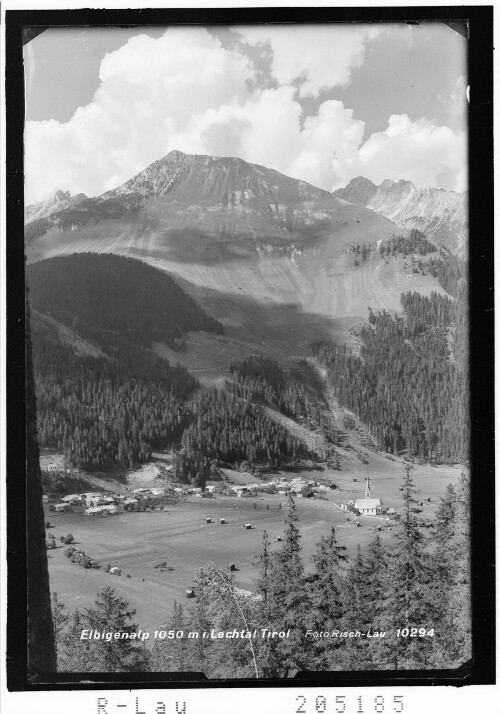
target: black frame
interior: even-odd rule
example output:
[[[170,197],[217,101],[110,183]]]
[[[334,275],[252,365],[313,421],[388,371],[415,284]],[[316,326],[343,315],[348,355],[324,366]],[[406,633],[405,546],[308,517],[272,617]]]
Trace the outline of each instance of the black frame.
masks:
[[[318,686],[463,685],[495,683],[495,630],[494,425],[493,166],[493,123],[492,100],[493,74],[493,6],[444,6],[440,7],[258,8],[103,10],[6,10],[7,216],[6,237],[7,277],[7,507],[8,615],[7,626],[7,686],[10,691],[185,688]],[[473,97],[469,112],[470,259],[470,371],[472,442],[471,457],[475,477],[472,487],[473,660],[457,670],[441,670],[302,673],[294,679],[266,680],[207,680],[203,675],[159,674],[86,673],[83,684],[75,674],[49,674],[28,680],[26,647],[27,623],[25,523],[26,486],[22,475],[26,467],[25,422],[24,212],[23,141],[24,108],[23,39],[27,42],[49,26],[98,26],[221,25],[274,23],[395,22],[417,23],[428,20],[441,21],[469,36],[469,74]]]

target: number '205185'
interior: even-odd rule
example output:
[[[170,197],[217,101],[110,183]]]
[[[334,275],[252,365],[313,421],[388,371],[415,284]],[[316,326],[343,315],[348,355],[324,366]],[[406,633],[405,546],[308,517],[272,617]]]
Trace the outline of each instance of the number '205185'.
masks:
[[[315,698],[307,698],[301,694],[295,699],[298,705],[294,714],[401,714],[404,710],[404,697],[401,695],[395,695],[391,697],[385,697],[379,694],[373,698],[365,696],[358,696],[355,700],[350,698],[345,695],[336,695],[330,698],[320,695]]]

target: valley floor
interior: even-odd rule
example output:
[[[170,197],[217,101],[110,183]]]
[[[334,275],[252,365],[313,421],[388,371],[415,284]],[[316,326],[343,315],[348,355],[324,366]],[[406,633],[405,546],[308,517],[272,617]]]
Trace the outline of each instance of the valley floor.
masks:
[[[124,513],[106,518],[92,518],[74,513],[57,514],[46,510],[46,517],[54,526],[49,530],[57,537],[72,532],[79,547],[104,567],[108,563],[123,570],[120,577],[107,574],[103,567],[98,570],[83,569],[64,557],[64,547],[49,551],[50,590],[57,593],[69,610],[93,606],[97,594],[104,586],[111,585],[138,611],[134,621],[144,630],[156,630],[172,612],[174,600],[186,604],[185,591],[191,585],[195,570],[210,560],[227,572],[227,566],[233,562],[238,569],[235,574],[236,587],[252,591],[257,574],[254,559],[260,549],[264,528],[269,533],[273,550],[280,545],[275,539],[282,534],[284,511],[278,506],[287,502],[286,495],[259,495],[246,498],[220,496],[209,500],[191,496],[179,504],[166,507],[164,511]],[[398,490],[404,465],[401,459],[390,461],[378,454],[369,469],[362,464],[346,472],[318,470],[283,475],[289,478],[300,476],[326,484],[334,482],[339,488],[326,491],[326,500],[298,498],[296,503],[302,537],[303,558],[307,569],[312,568],[311,557],[315,545],[334,525],[339,544],[346,546],[349,555],[354,556],[357,545],[366,546],[378,533],[385,543],[393,536],[384,519],[358,516],[361,527],[346,519],[353,516],[339,509],[342,502],[363,496],[365,478],[369,472],[373,495],[381,498],[385,506],[398,508],[401,502]],[[448,483],[456,483],[460,474],[459,466],[418,466],[414,467],[414,479],[424,505],[422,516],[432,516]],[[130,473],[129,488],[155,483],[153,469],[149,480],[140,469],[137,480]],[[229,480],[249,482],[249,478],[228,469],[224,473]],[[152,567],[163,560],[173,567],[173,571],[160,572]],[[226,525],[219,525],[220,517],[227,519]],[[252,523],[251,531],[244,528],[246,523]],[[207,525],[206,517],[212,518],[215,522]]]

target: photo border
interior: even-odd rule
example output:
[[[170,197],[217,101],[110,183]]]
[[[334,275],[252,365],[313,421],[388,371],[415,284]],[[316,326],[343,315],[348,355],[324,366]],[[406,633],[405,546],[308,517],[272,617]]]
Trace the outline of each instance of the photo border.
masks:
[[[338,687],[493,684],[495,680],[495,541],[494,436],[493,153],[493,6],[443,6],[439,7],[271,8],[70,10],[6,10],[6,22],[6,184],[7,342],[6,390],[7,404],[7,561],[8,565],[7,684],[9,691],[205,688],[232,687],[308,687],[329,685]],[[468,30],[469,48],[468,68],[472,103],[469,107],[469,204],[470,330],[471,472],[472,534],[472,616],[473,660],[457,670],[303,672],[292,679],[247,679],[209,680],[194,673],[130,673],[39,674],[30,677],[27,670],[26,484],[22,475],[26,469],[25,361],[24,204],[23,145],[24,97],[23,38],[32,39],[47,27],[66,26],[104,27],[109,26],[133,27],[167,25],[235,25],[273,23],[403,22],[416,24],[420,21],[442,21],[453,27],[454,22]]]

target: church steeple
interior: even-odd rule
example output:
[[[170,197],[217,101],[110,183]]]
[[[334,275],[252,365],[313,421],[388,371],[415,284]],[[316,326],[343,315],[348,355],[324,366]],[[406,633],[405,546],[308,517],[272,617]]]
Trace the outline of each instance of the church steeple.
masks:
[[[369,477],[367,477],[366,480],[365,494],[365,498],[369,498],[371,497],[371,493],[370,486]]]

